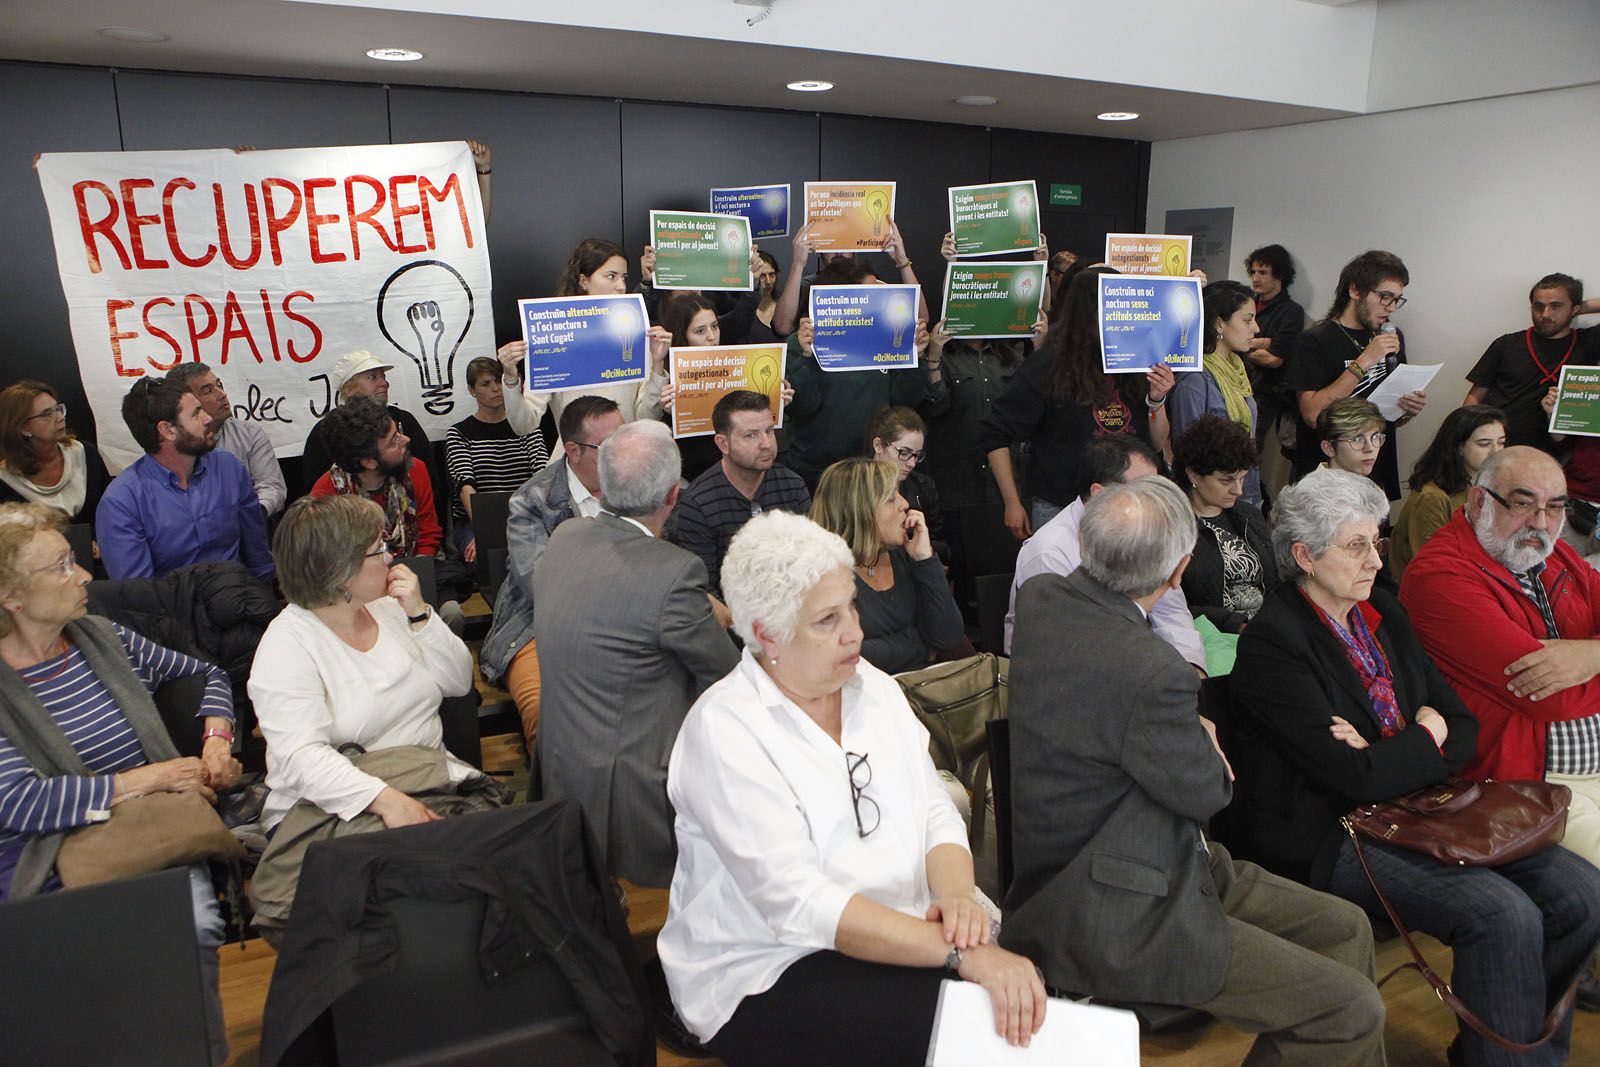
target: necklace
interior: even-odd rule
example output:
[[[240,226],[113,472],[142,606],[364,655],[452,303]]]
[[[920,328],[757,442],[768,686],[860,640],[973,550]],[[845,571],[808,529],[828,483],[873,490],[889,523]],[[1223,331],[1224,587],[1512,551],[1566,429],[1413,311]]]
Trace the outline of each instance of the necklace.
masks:
[[[60,643],[60,651],[38,662],[43,663],[56,656],[60,656],[62,660],[61,664],[52,672],[29,680],[30,685],[51,681],[61,676],[65,671],[69,662],[70,645],[63,634],[58,639]]]
[[[1365,346],[1354,337],[1349,329],[1335,320],[1334,324],[1339,328],[1345,337],[1349,340],[1359,353],[1365,350]]]

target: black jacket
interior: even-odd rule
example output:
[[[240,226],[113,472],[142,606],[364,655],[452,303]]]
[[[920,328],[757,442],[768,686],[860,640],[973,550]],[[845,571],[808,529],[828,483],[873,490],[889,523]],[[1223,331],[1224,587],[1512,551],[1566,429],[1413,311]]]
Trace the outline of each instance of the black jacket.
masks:
[[[1238,633],[1248,620],[1239,611],[1231,611],[1224,606],[1224,569],[1222,556],[1215,531],[1204,522],[1200,522],[1191,561],[1182,578],[1182,589],[1193,615],[1206,617],[1224,633]],[[1277,585],[1278,577],[1270,532],[1259,509],[1241,500],[1214,519],[1242,537],[1261,562],[1264,589],[1269,593]]]
[[[1230,820],[1233,854],[1315,888],[1324,888],[1343,836],[1339,819],[1357,805],[1390,799],[1440,781],[1463,767],[1476,751],[1477,723],[1423,650],[1403,608],[1387,591],[1374,590],[1368,603],[1382,618],[1373,631],[1390,664],[1398,703],[1407,727],[1383,739],[1370,700],[1343,648],[1291,582],[1270,593],[1265,606],[1240,636],[1231,687],[1232,717],[1228,754],[1236,774],[1236,802]],[[1429,732],[1415,723],[1417,709],[1429,704],[1445,718],[1449,730],[1442,753]],[[1335,715],[1355,726],[1370,746],[1359,751],[1334,738],[1329,729]]]
[[[426,824],[347,837],[310,848],[302,868],[293,916],[285,932],[262,1021],[261,1064],[332,1064],[337,1062],[327,1012],[334,1002],[368,978],[393,970],[399,947],[388,902],[401,898],[453,901],[480,895],[486,903],[477,949],[486,983],[512,980],[524,967],[555,964],[599,1039],[622,1067],[643,1067],[656,1061],[647,992],[613,885],[577,804],[550,800]]]

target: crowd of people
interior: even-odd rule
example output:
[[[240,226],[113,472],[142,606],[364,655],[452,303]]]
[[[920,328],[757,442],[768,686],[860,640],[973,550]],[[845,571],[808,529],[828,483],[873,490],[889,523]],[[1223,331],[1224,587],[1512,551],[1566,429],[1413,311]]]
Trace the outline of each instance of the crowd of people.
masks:
[[[1435,398],[1412,391],[1387,416],[1371,397],[1408,354],[1396,323],[1410,274],[1394,253],[1369,250],[1345,265],[1325,317],[1307,324],[1288,250],[1269,244],[1244,259],[1249,282],[1205,285],[1202,368],[1107,375],[1098,338],[1097,279],[1113,269],[1040,248],[1051,282],[1028,340],[963,341],[918,307],[915,368],[825,374],[812,356],[807,290],[879,281],[873,259],[825,254],[809,276],[812,235],[800,228],[787,278],[757,249],[748,294],[658,292],[647,248],[632,288],[625,251],[599,238],[574,248],[556,295],[642,292],[652,315],[644,382],[550,395],[523,391],[520,340],[470,360],[465,382],[477,408],[434,444],[415,415],[389,402],[388,363],[364,350],[341,357],[331,376],[339,402],[308,434],[293,494],[260,428],[237,418],[216,373],[196,362],[132,386],[120,414],[145,455],[111,479],[48,382],[16,381],[0,395],[0,901],[60,888],[52,864],[63,837],[148,792],[224,793],[237,784],[236,701],[246,699],[265,745],[265,851],[252,892],[262,932],[282,934],[305,846],[335,823],[379,830],[502,805],[504,790],[446,750],[437,708],[474,685],[460,614],[480,555],[475,499],[509,493],[505,567],[477,664],[515,703],[539,794],[580,802],[612,877],[671,892],[658,950],[674,1009],[691,1036],[729,1064],[922,1064],[945,978],[980,983],[992,997],[996,1034],[1025,1045],[1046,1018],[1047,991],[1198,1008],[1258,1036],[1247,1063],[1383,1064],[1385,1008],[1373,976],[1375,880],[1406,923],[1453,946],[1452,988],[1476,1015],[1511,1042],[1530,1042],[1574,981],[1584,1008],[1600,1008],[1591,973],[1600,932],[1600,574],[1587,559],[1600,493],[1600,447],[1544,431],[1561,366],[1600,365],[1600,332],[1572,325],[1599,307],[1568,274],[1547,274],[1530,291],[1531,326],[1493,341],[1401,491],[1396,435]],[[1000,651],[1009,655],[1013,880],[993,914],[978,891],[966,827],[894,675],[975,655],[978,577],[1012,571]],[[1359,861],[1341,817],[1456,776],[1560,782],[1573,793],[1563,844],[1499,867],[1458,868],[1376,841]],[[160,581],[220,561],[282,595],[241,690],[218,668],[86,613],[91,579]],[[671,348],[776,340],[788,344],[786,380],[771,395],[736,389],[716,402],[709,438],[673,440]],[[205,674],[203,750],[179,756],[149,697],[171,678]],[[1464,1025],[1447,1051],[1451,1064],[1563,1064],[1570,1053],[1571,1017],[1532,1050],[1511,1054]],[[214,976],[221,924],[211,879],[191,869],[203,965]],[[1227,675],[1225,731],[1202,713],[1202,680]],[[918,283],[893,220],[883,249],[897,282]],[[213,997],[213,1052],[225,1048]],[[442,592],[425,596],[421,559]]]

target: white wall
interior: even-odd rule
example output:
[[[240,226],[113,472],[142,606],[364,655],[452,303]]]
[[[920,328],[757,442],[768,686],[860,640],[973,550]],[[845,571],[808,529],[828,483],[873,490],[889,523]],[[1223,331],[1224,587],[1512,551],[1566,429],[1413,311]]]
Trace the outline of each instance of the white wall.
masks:
[[[1582,87],[1255,131],[1156,143],[1152,148],[1148,224],[1158,228],[1168,208],[1235,207],[1232,247],[1237,258],[1265,243],[1280,242],[1292,252],[1300,276],[1291,293],[1315,319],[1325,314],[1339,270],[1350,257],[1372,247],[1398,253],[1410,270],[1409,303],[1394,319],[1405,334],[1411,363],[1445,363],[1430,392],[1430,407],[1400,435],[1402,479],[1447,412],[1466,395],[1465,374],[1494,336],[1528,326],[1527,290],[1542,274],[1560,270],[1587,280],[1590,295],[1600,295],[1600,212],[1595,209],[1596,176],[1600,174],[1600,140],[1592,136],[1600,109],[1600,84]],[[1229,276],[1243,280],[1242,266],[1235,261]]]

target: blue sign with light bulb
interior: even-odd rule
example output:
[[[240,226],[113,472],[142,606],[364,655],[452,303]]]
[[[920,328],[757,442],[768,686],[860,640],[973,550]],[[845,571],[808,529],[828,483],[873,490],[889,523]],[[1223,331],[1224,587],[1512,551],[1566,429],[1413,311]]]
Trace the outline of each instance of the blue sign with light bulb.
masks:
[[[810,292],[810,314],[815,358],[823,371],[842,372],[898,369],[917,366],[916,344],[918,285],[813,286]]]
[[[749,220],[752,240],[788,236],[789,230],[790,185],[777,185],[709,189],[709,212],[721,215],[741,215]]]
[[[1175,372],[1202,370],[1203,335],[1201,287],[1198,279],[1190,277],[1103,274],[1098,277],[1099,330],[1105,373],[1142,373],[1163,361]]]
[[[527,346],[526,393],[543,393],[644,381],[649,372],[650,354],[646,336],[648,318],[642,296],[637,294],[543,298],[518,300],[519,316]]]

